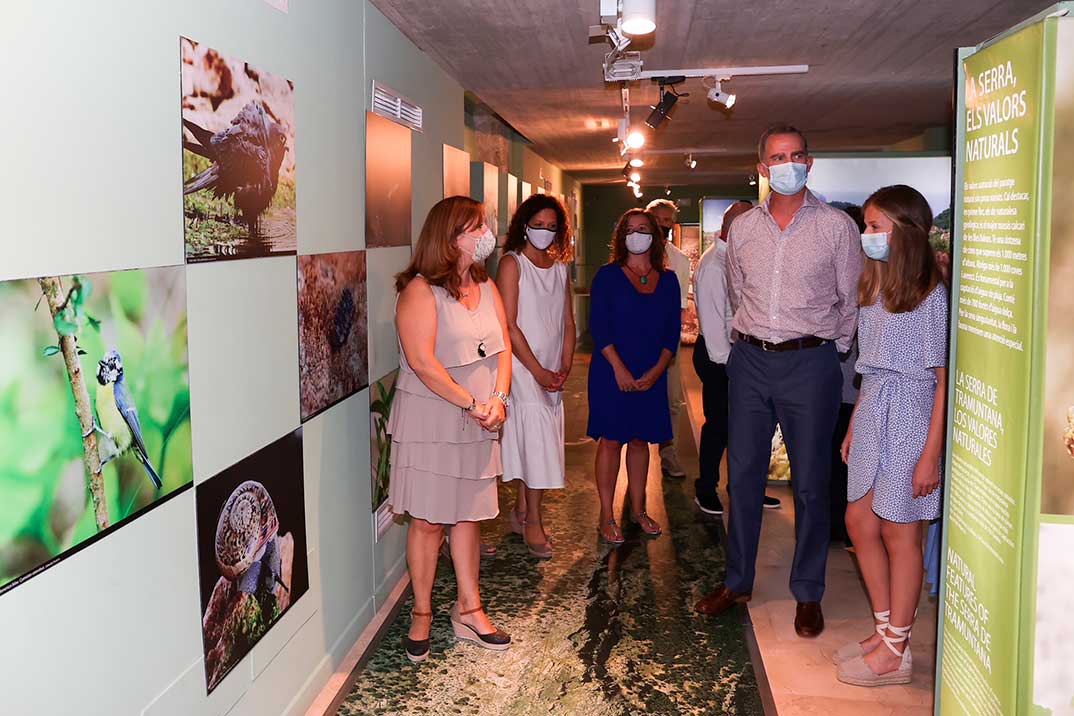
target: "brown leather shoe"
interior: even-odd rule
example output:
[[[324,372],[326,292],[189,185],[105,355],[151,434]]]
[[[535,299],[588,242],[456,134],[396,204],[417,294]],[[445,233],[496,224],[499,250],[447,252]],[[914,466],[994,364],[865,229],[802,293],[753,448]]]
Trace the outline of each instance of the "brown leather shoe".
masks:
[[[824,629],[824,620],[821,608],[820,603],[816,602],[799,602],[797,605],[795,621],[795,630],[799,637],[806,638],[816,638]]]
[[[720,584],[714,591],[697,602],[694,607],[697,612],[709,615],[716,615],[724,612],[736,605],[748,602],[752,596],[750,592],[736,592],[727,588],[724,584]]]

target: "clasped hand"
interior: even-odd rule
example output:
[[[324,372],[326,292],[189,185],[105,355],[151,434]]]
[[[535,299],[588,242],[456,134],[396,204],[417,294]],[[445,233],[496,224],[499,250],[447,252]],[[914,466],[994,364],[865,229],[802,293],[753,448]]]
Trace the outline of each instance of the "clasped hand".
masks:
[[[615,378],[619,389],[624,392],[643,392],[649,390],[656,382],[659,378],[662,372],[655,366],[647,371],[639,378],[635,379],[631,373],[625,367],[614,369]]]
[[[478,402],[473,410],[469,411],[469,415],[473,419],[484,429],[491,432],[496,432],[502,427],[506,417],[506,411],[503,402],[497,398],[493,398],[486,402]]]
[[[562,392],[569,371],[551,371],[543,368],[534,376],[538,383],[546,392]]]

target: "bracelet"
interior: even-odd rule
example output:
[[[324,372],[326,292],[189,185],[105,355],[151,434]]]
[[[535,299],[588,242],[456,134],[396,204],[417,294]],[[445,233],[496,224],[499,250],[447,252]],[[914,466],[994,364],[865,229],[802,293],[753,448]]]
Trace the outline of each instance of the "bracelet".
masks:
[[[470,413],[477,407],[477,402],[475,397],[471,396],[471,402],[469,406],[461,409],[465,412]]]
[[[494,397],[500,399],[504,406],[505,410],[509,408],[510,402],[508,394],[504,392],[500,391],[496,391],[489,397]]]

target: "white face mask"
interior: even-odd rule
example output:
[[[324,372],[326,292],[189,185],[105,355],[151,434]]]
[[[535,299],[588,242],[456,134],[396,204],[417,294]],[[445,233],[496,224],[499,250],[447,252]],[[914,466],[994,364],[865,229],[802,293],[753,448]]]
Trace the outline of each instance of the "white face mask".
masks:
[[[527,239],[532,246],[538,250],[543,251],[547,249],[553,242],[557,232],[553,230],[542,228],[535,228],[527,225],[525,231]]]
[[[474,262],[483,262],[492,254],[496,247],[496,238],[488,228],[482,235],[476,239],[474,248],[472,252],[467,250],[460,245],[459,249],[467,253],[471,253]]]
[[[633,254],[641,254],[646,253],[650,249],[652,242],[652,235],[645,233],[635,231],[628,234],[625,239],[626,246],[629,252]]]
[[[796,194],[806,186],[808,173],[808,164],[792,162],[769,166],[769,179],[772,190],[780,194],[789,196]]]

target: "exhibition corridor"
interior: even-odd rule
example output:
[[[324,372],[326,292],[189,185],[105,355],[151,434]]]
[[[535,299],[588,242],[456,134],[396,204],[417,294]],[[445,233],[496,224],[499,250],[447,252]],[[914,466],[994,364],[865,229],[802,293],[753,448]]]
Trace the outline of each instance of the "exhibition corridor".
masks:
[[[0,26],[4,97],[0,120],[0,602],[0,716],[1074,716],[1074,211],[1074,0],[830,0],[814,3],[701,0],[114,0],[7,3]]]

